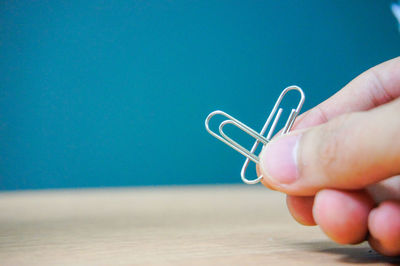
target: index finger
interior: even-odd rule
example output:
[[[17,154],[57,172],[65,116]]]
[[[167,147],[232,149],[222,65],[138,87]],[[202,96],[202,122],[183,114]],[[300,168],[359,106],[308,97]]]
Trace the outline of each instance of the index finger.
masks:
[[[376,66],[364,72],[349,83],[342,89],[325,101],[303,114],[297,118],[292,130],[300,129],[318,125],[326,122],[337,116],[346,113],[358,111],[365,111],[386,103],[396,98],[400,97],[400,56]]]

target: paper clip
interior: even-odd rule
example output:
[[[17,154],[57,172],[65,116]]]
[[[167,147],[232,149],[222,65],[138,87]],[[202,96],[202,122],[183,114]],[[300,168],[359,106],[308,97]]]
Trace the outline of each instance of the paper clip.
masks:
[[[259,133],[225,112],[218,110],[211,113],[206,117],[205,124],[206,130],[213,136],[224,143],[245,156],[246,158],[241,170],[241,177],[243,182],[247,184],[255,184],[261,181],[263,177],[262,175],[258,176],[257,178],[251,179],[246,178],[246,171],[251,160],[252,161],[257,164],[259,163],[259,157],[254,154],[259,144],[262,143],[263,147],[268,144],[272,137],[279,119],[284,109],[278,108],[284,97],[289,91],[294,90],[298,91],[300,94],[300,99],[296,108],[297,109],[292,109],[283,129],[281,134],[285,134],[289,132],[293,125],[303,105],[305,98],[305,96],[301,88],[297,86],[289,86],[282,91],[266,121],[263,127]],[[227,124],[231,124],[235,126],[256,139],[250,151],[231,138],[224,132],[224,128]],[[219,128],[219,135],[210,129],[209,124],[211,118],[216,115],[221,115],[229,119],[220,123]],[[274,120],[266,136],[264,136],[266,131],[274,116],[275,116]]]

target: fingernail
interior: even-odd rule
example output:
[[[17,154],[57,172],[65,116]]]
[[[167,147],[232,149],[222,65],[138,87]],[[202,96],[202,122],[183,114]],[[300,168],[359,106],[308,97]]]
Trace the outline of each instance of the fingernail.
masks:
[[[289,135],[285,136],[282,136],[272,141],[266,145],[261,153],[260,158],[260,166],[264,173],[269,176],[263,178],[271,179],[278,183],[287,184],[293,183],[295,181],[299,178],[299,175],[297,167],[297,149],[298,145],[301,135]]]

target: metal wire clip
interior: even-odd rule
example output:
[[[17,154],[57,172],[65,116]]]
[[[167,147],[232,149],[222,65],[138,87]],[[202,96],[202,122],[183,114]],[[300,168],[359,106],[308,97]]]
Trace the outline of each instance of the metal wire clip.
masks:
[[[284,109],[278,108],[284,97],[289,91],[294,90],[298,91],[300,94],[300,99],[296,109],[292,109],[283,129],[281,134],[285,134],[289,132],[293,125],[296,118],[300,112],[305,99],[305,96],[301,88],[297,86],[289,86],[282,91],[266,121],[263,127],[259,133],[225,112],[218,110],[213,112],[208,115],[205,121],[205,125],[206,129],[210,134],[246,157],[246,159],[241,170],[241,177],[243,182],[247,184],[255,184],[261,181],[263,177],[262,175],[258,176],[257,178],[251,179],[246,178],[246,171],[251,160],[252,161],[257,164],[259,163],[259,157],[254,154],[260,142],[264,146],[268,144],[272,137],[279,119]],[[232,124],[251,136],[256,139],[250,151],[225,134],[224,127],[228,124]],[[220,135],[210,129],[209,124],[210,119],[216,115],[221,115],[229,119],[220,123],[219,130]],[[274,120],[267,135],[265,137],[264,135],[268,127],[274,116],[275,116]]]

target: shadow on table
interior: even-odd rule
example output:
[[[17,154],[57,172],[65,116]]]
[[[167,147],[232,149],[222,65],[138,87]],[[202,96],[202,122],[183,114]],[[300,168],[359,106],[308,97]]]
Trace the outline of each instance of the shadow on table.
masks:
[[[306,250],[320,253],[324,253],[335,254],[340,256],[338,259],[339,262],[357,264],[382,263],[393,265],[400,265],[400,257],[388,257],[381,255],[373,250],[368,246],[364,245],[360,246],[350,246],[352,245],[344,246],[338,246],[338,245],[328,241],[321,241],[319,242],[308,242],[296,243],[296,246],[303,246]]]

